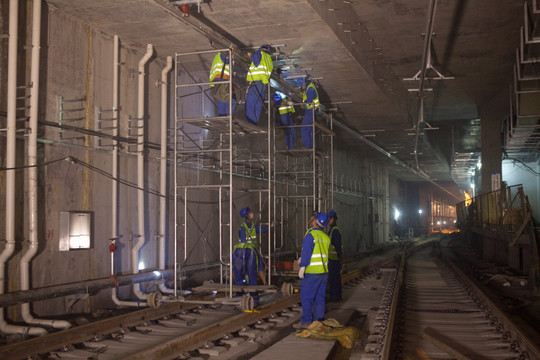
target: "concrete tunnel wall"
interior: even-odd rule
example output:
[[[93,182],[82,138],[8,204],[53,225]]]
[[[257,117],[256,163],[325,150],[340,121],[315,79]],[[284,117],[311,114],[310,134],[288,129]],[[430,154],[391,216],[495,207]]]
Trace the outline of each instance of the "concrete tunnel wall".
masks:
[[[66,160],[39,168],[39,251],[31,263],[31,287],[35,288],[106,277],[110,274],[111,202],[111,179]],[[68,115],[83,119],[70,123],[64,119],[65,124],[96,130],[96,107],[101,106],[104,110],[112,108],[113,36],[95,30],[49,7],[43,26],[41,57],[40,120],[57,123],[59,96],[69,99],[83,98],[74,104],[83,110]],[[339,225],[343,232],[346,253],[361,251],[388,241],[390,176],[385,169],[367,159],[366,154],[351,154],[337,145],[335,161],[336,190],[334,208],[339,213]],[[96,149],[96,139],[92,137],[68,142],[58,142],[58,128],[41,126],[39,138],[47,140],[38,145],[39,163],[71,156],[109,173],[111,168],[110,140],[103,140],[103,149]],[[144,46],[121,45],[120,55],[119,120],[119,136],[129,137],[129,117],[137,118],[138,63],[144,52]],[[189,265],[216,262],[218,245],[216,211],[217,197],[209,192],[198,195],[197,202],[191,204],[194,215],[209,229],[202,240],[194,229],[189,235]],[[137,211],[137,190],[120,184],[118,220],[120,238],[117,243],[115,272],[125,274],[131,273],[130,234],[138,234]],[[59,212],[73,210],[92,211],[94,215],[93,245],[90,250],[59,251]],[[17,251],[8,261],[6,293],[20,289],[19,262],[28,240],[27,206],[24,171],[17,171]],[[146,129],[148,142],[158,144],[160,135],[160,88],[155,85],[155,80],[160,78],[167,54],[156,54],[147,65]],[[104,307],[115,307],[110,298],[110,288],[68,307],[69,299],[63,298],[35,302],[32,306],[35,315],[46,316],[67,313],[92,312]],[[159,226],[159,197],[149,194],[146,198],[145,244],[140,251],[140,259],[144,264],[143,269],[156,269]],[[145,184],[148,189],[159,190],[159,150],[150,149],[145,166]],[[119,178],[136,183],[136,158],[123,143],[119,158]],[[235,241],[240,221],[238,211],[244,206],[256,204],[258,195],[246,193],[238,197],[233,212],[233,237]],[[173,266],[173,201],[169,200],[168,233],[166,264]],[[169,128],[173,126],[174,106],[174,70],[169,77]],[[218,174],[185,169],[181,173],[193,183]],[[264,181],[235,177],[235,187],[248,189],[264,186]],[[20,137],[17,141],[17,164],[24,164],[26,143]],[[120,288],[119,297],[128,300],[132,298],[131,288]],[[19,306],[10,306],[8,318],[18,320]],[[245,138],[246,147],[264,146],[255,139]],[[199,281],[217,273],[197,272]],[[82,136],[74,132],[64,132],[64,138]],[[350,179],[348,185],[337,184],[340,177]],[[5,182],[1,176],[1,195],[5,198]],[[171,172],[169,180],[169,195],[174,191]],[[282,132],[275,141],[284,144]],[[206,79],[207,71],[194,74]],[[5,150],[5,138],[0,138],[0,144]],[[213,104],[206,99],[208,109],[213,109]],[[5,219],[5,210],[2,206],[0,215]],[[5,225],[2,221],[0,231],[5,232]],[[243,115],[243,106],[236,110]],[[7,70],[2,67],[3,79]],[[104,113],[103,117],[110,117],[110,113]],[[31,75],[26,71],[27,80]]]

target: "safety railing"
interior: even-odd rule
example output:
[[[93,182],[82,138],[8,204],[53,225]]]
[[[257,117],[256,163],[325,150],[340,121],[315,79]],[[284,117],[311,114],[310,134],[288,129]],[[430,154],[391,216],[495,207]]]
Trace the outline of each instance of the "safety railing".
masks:
[[[456,209],[458,217],[458,225],[463,228],[472,227],[480,228],[490,230],[499,230],[511,234],[516,234],[523,231],[524,226],[531,220],[531,212],[527,197],[524,193],[522,185],[516,185],[508,187],[504,187],[499,190],[477,196],[472,199],[462,202],[456,205]]]

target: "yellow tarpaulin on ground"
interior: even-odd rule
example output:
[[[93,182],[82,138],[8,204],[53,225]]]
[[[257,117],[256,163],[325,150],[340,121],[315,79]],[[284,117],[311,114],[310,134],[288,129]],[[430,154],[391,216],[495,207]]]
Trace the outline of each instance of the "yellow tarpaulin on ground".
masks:
[[[345,327],[336,320],[334,319],[327,319],[322,322],[316,321],[309,325],[309,327],[301,332],[295,335],[299,337],[320,339],[329,340],[337,340],[344,348],[351,349],[356,341],[360,336],[361,334],[360,330],[354,327]]]

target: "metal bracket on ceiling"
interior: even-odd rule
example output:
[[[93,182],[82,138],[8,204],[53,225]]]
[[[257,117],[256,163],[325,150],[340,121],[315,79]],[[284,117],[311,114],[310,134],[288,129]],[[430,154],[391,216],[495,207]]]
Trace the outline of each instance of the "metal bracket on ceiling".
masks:
[[[432,77],[425,77],[426,80],[448,80],[455,79],[454,77],[450,77],[442,75],[432,64],[431,57],[431,49],[428,49],[426,64],[426,72],[430,69],[438,76]],[[417,81],[421,80],[420,76],[422,72],[421,68],[413,77],[409,78],[403,78],[403,80],[408,81]],[[409,89],[409,91],[418,91],[418,89]],[[433,90],[431,89],[423,89],[427,91]]]

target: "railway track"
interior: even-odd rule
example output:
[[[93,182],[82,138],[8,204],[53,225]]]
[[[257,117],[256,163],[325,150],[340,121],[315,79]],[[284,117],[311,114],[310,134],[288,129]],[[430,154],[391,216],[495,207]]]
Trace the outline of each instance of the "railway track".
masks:
[[[328,316],[354,313],[362,315],[351,324],[363,329],[366,335],[359,339],[354,348],[347,352],[333,351],[321,358],[382,359],[540,359],[537,347],[508,320],[478,289],[464,281],[442,258],[432,256],[431,244],[406,256],[387,255],[344,275],[344,302],[327,304]],[[278,349],[280,341],[294,333],[292,326],[300,318],[299,293],[290,296],[272,295],[273,300],[252,311],[244,312],[234,305],[217,303],[201,305],[182,303],[166,303],[157,309],[145,309],[66,330],[0,348],[0,359],[246,359],[262,352],[272,354],[273,349]],[[299,339],[298,351],[302,351],[300,342],[307,339]],[[339,319],[345,324],[348,319]]]
[[[450,358],[467,359],[540,359],[540,350],[527,334],[523,333],[490,299],[489,295],[485,294],[439,250],[439,246],[433,249],[425,248],[413,253],[406,258],[406,265],[400,281],[401,285],[393,294],[398,300],[395,315],[389,320],[388,335],[389,341],[382,352],[382,358],[395,359],[446,359]]]

